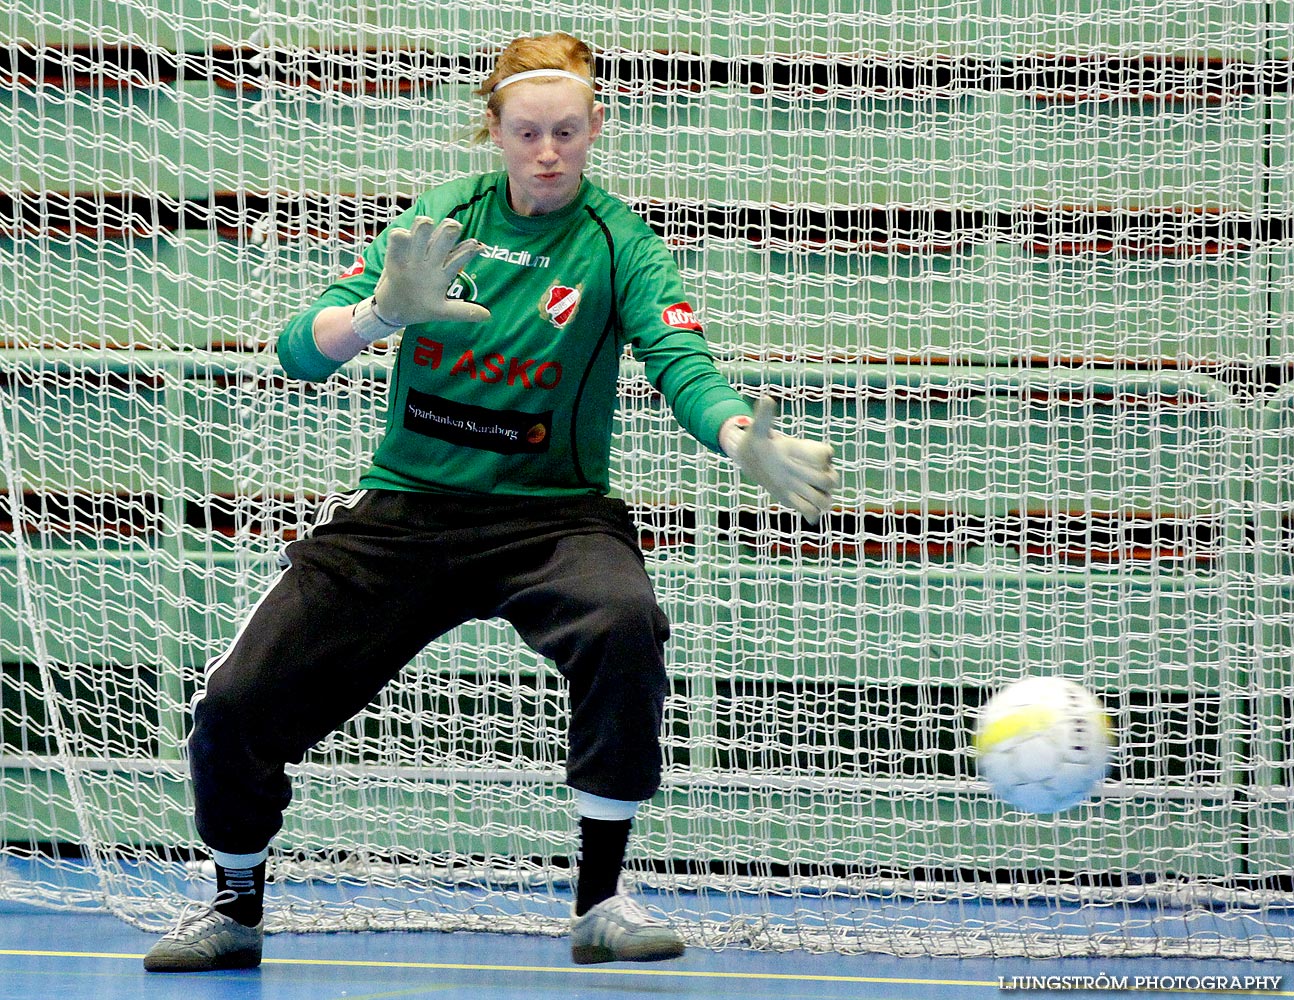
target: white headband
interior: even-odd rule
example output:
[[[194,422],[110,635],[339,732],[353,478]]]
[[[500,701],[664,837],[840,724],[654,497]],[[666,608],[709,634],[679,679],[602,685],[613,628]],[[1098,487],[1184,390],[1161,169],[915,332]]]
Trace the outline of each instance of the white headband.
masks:
[[[558,69],[538,69],[514,74],[503,79],[493,86],[492,92],[496,92],[513,83],[536,78],[562,78],[574,80],[594,90],[593,84],[588,78],[572,72]]]

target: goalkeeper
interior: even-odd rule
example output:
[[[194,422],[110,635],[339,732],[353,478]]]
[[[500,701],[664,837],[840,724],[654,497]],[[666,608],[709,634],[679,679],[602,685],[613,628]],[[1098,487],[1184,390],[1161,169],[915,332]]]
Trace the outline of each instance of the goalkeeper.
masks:
[[[285,548],[285,570],[256,606],[229,649],[210,664],[189,743],[197,828],[216,861],[217,893],[210,906],[185,917],[144,958],[150,971],[252,968],[261,960],[265,863],[291,794],[284,768],[360,710],[429,642],[466,620],[503,617],[568,680],[570,707],[566,773],[580,815],[580,855],[571,936],[572,959],[579,963],[673,958],[684,952],[677,931],[616,890],[634,812],[659,786],[668,622],[657,604],[626,505],[605,495],[620,355],[628,344],[682,425],[702,443],[731,457],[748,478],[813,522],[828,508],[835,481],[831,448],[776,433],[769,400],[752,410],[716,370],[668,249],[643,221],[584,176],[587,154],[603,128],[604,108],[595,101],[592,52],[568,34],[514,40],[478,92],[488,100],[481,134],[500,148],[505,171],[448,182],[418,197],[308,309],[290,320],[277,341],[281,364],[290,377],[320,382],[374,342],[399,337],[383,437],[356,491],[325,504],[310,533]]]

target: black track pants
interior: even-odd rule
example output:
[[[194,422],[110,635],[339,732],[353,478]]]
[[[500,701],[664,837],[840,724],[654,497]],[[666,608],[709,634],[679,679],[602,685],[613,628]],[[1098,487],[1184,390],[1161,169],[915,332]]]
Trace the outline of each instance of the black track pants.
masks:
[[[300,762],[310,748],[364,708],[427,643],[466,620],[503,617],[533,649],[554,661],[569,683],[571,709],[566,781],[575,788],[610,798],[641,801],[654,795],[660,780],[660,731],[666,686],[662,649],[669,627],[645,572],[636,532],[623,502],[606,498],[468,498],[368,489],[329,501],[309,536],[287,546],[288,567],[258,604],[229,649],[209,665],[206,689],[196,704],[189,746],[199,835],[210,848],[229,853],[258,852],[277,834],[292,793],[283,767]]]

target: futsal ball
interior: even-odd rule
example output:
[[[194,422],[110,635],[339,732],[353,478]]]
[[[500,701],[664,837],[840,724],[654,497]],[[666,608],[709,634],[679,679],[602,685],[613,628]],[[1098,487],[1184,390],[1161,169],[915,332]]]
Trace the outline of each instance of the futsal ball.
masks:
[[[995,693],[983,706],[976,724],[973,744],[979,773],[999,798],[1019,809],[1033,813],[1048,814],[1064,810],[1088,798],[1107,773],[1113,742],[1109,719],[1097,698],[1083,687],[1060,677],[1031,677],[1012,683]]]

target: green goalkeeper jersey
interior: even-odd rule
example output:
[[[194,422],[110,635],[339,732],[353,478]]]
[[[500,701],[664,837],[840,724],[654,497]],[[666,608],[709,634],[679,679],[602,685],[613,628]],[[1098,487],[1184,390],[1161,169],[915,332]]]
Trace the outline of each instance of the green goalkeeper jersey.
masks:
[[[466,268],[449,293],[485,305],[492,314],[488,322],[410,325],[402,335],[388,393],[385,433],[360,486],[422,491],[544,495],[606,493],[620,356],[627,344],[682,425],[705,446],[718,450],[717,431],[724,420],[751,410],[716,369],[668,248],[626,205],[585,179],[574,201],[555,213],[521,217],[508,205],[506,172],[451,181],[424,194],[391,224],[408,228],[417,216],[461,221],[464,237],[480,240],[487,249]],[[353,266],[323,292],[313,307],[289,321],[278,341],[279,357],[288,376],[322,381],[340,366],[317,350],[312,331],[313,318],[325,306],[350,305],[374,293],[384,260],[390,226],[373,240]]]

